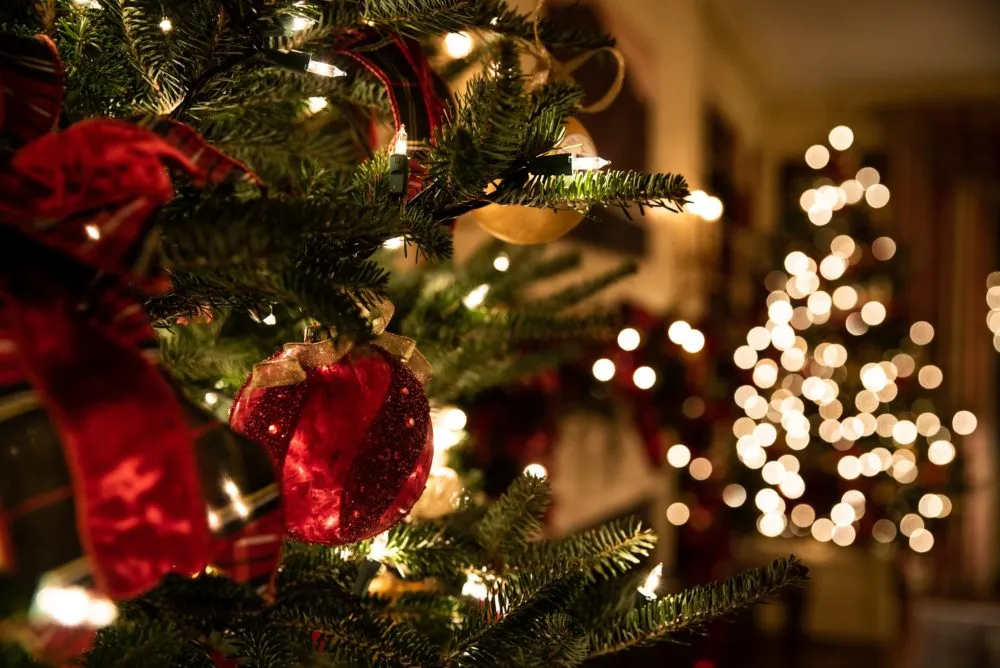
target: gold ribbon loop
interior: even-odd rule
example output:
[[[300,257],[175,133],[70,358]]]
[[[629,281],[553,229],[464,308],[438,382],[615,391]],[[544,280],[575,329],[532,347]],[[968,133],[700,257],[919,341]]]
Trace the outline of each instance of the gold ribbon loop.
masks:
[[[306,380],[308,369],[332,365],[344,358],[353,349],[353,342],[335,335],[316,342],[292,343],[285,344],[281,356],[253,365],[253,388],[273,387],[297,384]],[[377,305],[363,311],[365,316],[371,319],[372,331],[379,337],[372,343],[400,359],[424,384],[431,377],[431,366],[424,356],[416,349],[416,340],[385,332],[395,310],[393,304],[385,299]]]
[[[532,80],[539,85],[546,82],[550,77],[556,81],[572,80],[572,73],[597,54],[604,52],[610,53],[616,63],[616,75],[608,90],[598,100],[579,109],[583,113],[598,113],[608,108],[619,95],[624,85],[626,70],[626,63],[623,54],[615,47],[607,46],[585,52],[564,63],[555,59],[545,46],[540,35],[540,25],[546,0],[538,0],[532,16],[534,40],[533,44],[527,40],[521,40],[527,50],[539,63],[531,76]]]

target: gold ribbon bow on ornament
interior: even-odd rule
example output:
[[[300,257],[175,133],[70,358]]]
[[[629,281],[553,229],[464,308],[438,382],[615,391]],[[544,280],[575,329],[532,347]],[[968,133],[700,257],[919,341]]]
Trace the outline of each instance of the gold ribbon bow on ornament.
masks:
[[[288,343],[284,345],[282,353],[275,358],[253,365],[253,387],[272,387],[297,384],[306,380],[307,369],[336,364],[354,348],[354,342],[335,335],[316,342]],[[371,318],[372,331],[378,337],[369,344],[381,348],[404,363],[421,383],[426,384],[432,373],[432,367],[428,361],[419,351],[415,340],[385,331],[394,313],[393,303],[384,300],[373,309],[364,309],[365,315]]]

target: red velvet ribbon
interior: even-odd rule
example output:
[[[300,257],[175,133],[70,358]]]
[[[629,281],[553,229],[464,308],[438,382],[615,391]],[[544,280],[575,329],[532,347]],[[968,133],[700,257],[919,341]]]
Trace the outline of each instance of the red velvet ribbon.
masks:
[[[128,598],[153,587],[168,571],[192,574],[206,566],[211,540],[193,447],[193,438],[175,393],[143,350],[155,339],[133,289],[152,294],[167,288],[166,280],[148,266],[150,255],[149,215],[174,195],[167,165],[184,171],[197,183],[220,180],[242,167],[202,143],[202,152],[189,154],[149,131],[121,121],[85,121],[57,134],[47,134],[25,145],[0,172],[0,222],[4,242],[24,251],[7,248],[0,283],[0,337],[14,345],[0,346],[0,368],[7,383],[19,372],[38,393],[60,435],[76,495],[77,525],[99,589],[116,598]],[[180,126],[176,130],[188,136],[195,133]]]

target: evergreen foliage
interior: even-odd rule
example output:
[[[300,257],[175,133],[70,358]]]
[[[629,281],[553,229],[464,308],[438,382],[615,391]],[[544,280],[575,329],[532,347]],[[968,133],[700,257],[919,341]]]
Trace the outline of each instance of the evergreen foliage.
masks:
[[[63,124],[107,116],[144,123],[163,116],[189,124],[219,149],[246,163],[266,183],[195,192],[181,183],[175,200],[158,212],[160,259],[170,272],[173,291],[145,303],[161,337],[165,365],[177,382],[196,397],[212,388],[231,395],[255,363],[312,327],[364,340],[372,333],[363,310],[390,296],[398,309],[391,327],[416,339],[436,372],[427,390],[432,402],[451,401],[544,369],[575,354],[573,343],[611,334],[613,317],[577,309],[579,303],[635,269],[629,263],[546,296],[534,292],[535,283],[578,267],[579,255],[489,244],[463,265],[451,266],[453,218],[491,203],[578,210],[597,205],[678,208],[689,192],[682,176],[613,171],[563,177],[530,175],[530,162],[554,148],[583,99],[579,87],[562,81],[531,88],[519,66],[519,46],[539,36],[546,47],[580,51],[613,45],[611,37],[534,21],[496,0],[17,0],[0,5],[0,29],[20,34],[43,32],[54,39],[67,66]],[[792,558],[720,583],[647,602],[634,591],[656,538],[633,519],[620,520],[583,534],[547,541],[541,533],[550,490],[543,480],[523,476],[499,499],[486,505],[471,502],[439,520],[403,522],[390,531],[381,567],[367,559],[370,542],[339,548],[287,543],[273,601],[211,572],[192,579],[172,577],[141,598],[121,603],[118,621],[101,631],[83,666],[215,666],[221,657],[252,667],[356,665],[372,666],[577,665],[586,659],[687,631],[804,578],[804,569]],[[388,151],[370,145],[366,123],[388,117],[387,94],[370,73],[333,55],[347,33],[361,29],[420,38],[461,30],[488,30],[494,37],[482,51],[486,68],[448,108],[447,121],[432,140],[410,152],[426,169],[424,188],[410,199],[390,196]],[[349,74],[326,78],[280,69],[266,59],[267,49],[294,49],[337,61]],[[423,265],[398,275],[383,244],[400,237]],[[23,651],[0,646],[2,665],[34,665]],[[391,594],[368,593],[377,576],[397,585]],[[478,307],[462,303],[471,290],[489,288]],[[500,275],[491,265],[500,252],[510,258],[510,270]],[[482,599],[462,593],[469,581],[481,587]],[[312,21],[304,30],[289,30],[294,16]]]

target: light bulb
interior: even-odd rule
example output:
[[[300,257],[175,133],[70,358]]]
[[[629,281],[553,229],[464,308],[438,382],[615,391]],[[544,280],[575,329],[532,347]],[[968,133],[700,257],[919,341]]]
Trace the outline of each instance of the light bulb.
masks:
[[[462,588],[462,595],[471,597],[482,601],[486,599],[488,595],[488,589],[482,578],[474,573],[469,573],[466,580]]]
[[[625,351],[633,351],[639,346],[641,338],[639,333],[636,329],[629,327],[620,331],[617,338],[618,345]]]
[[[367,557],[367,559],[372,561],[381,562],[384,558],[386,553],[388,542],[388,532],[384,532],[373,538]]]
[[[291,25],[291,31],[300,31],[305,30],[312,26],[314,22],[310,19],[305,17],[300,16],[296,16],[292,18]]]
[[[599,170],[611,163],[602,157],[582,156],[573,155],[571,161],[572,169],[574,172],[583,171],[594,171]]]
[[[163,17],[159,24],[160,29],[164,32],[170,32],[173,28],[172,22],[169,18]]]
[[[401,236],[387,239],[382,245],[384,249],[391,250],[397,250],[403,247],[405,243],[405,238]]]
[[[531,463],[524,468],[523,473],[528,476],[543,479],[547,477],[547,470],[543,465],[536,463]]]
[[[500,272],[505,272],[509,269],[510,263],[509,257],[505,253],[501,253],[494,258],[493,265],[494,269]]]
[[[444,41],[445,49],[449,57],[456,59],[463,58],[471,53],[473,46],[473,37],[468,33],[464,31],[449,33],[445,36]]]
[[[595,378],[602,382],[606,382],[610,380],[614,377],[616,370],[615,364],[612,360],[605,358],[596,360],[592,368],[592,372]]]
[[[408,136],[404,125],[401,124],[393,139],[393,146],[392,153],[398,155],[408,155]]]
[[[316,113],[322,110],[328,106],[328,100],[324,97],[318,96],[308,97],[307,103],[310,113]]]
[[[320,61],[310,59],[306,69],[308,72],[325,77],[337,77],[346,76],[347,73],[334,65]]]
[[[84,227],[87,237],[96,241],[101,238],[101,234],[100,229],[97,225],[92,224],[88,224]]]
[[[462,300],[464,305],[468,308],[474,308],[480,306],[484,301],[490,289],[489,284],[481,284],[469,292]]]
[[[637,591],[649,600],[654,600],[657,598],[656,589],[659,587],[662,575],[663,564],[659,563],[652,569],[641,586],[637,588]]]

